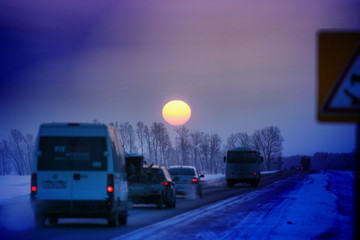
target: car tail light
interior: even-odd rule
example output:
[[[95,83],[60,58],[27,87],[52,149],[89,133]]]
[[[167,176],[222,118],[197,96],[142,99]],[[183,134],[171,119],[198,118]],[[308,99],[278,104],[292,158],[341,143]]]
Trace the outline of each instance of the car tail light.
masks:
[[[253,171],[253,175],[256,175],[258,173],[254,172]]]
[[[37,191],[37,173],[33,173],[31,176],[31,191],[32,193],[36,193]]]
[[[193,178],[192,181],[192,183],[197,183],[198,181],[198,179],[197,178]]]
[[[167,182],[161,182],[162,185],[168,186],[170,184]]]
[[[114,175],[112,174],[108,174],[107,177],[107,192],[110,194],[112,194],[114,190]]]

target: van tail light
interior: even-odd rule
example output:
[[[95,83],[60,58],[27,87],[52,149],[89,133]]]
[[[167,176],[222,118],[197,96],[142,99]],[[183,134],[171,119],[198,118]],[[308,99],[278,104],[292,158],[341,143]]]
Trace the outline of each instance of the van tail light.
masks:
[[[197,183],[198,181],[198,179],[197,178],[193,178],[192,181],[192,183]]]
[[[109,194],[113,194],[114,190],[114,175],[112,174],[108,174],[107,177],[107,191]]]
[[[32,173],[31,178],[31,192],[32,194],[36,194],[37,190],[37,173]]]

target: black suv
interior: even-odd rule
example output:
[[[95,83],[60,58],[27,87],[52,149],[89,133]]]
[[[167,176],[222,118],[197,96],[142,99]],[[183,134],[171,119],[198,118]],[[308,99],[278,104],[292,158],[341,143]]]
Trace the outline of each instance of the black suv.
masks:
[[[165,166],[159,165],[144,165],[143,168],[142,174],[130,176],[128,180],[129,188],[129,197],[133,203],[153,203],[157,204],[158,208],[161,209],[163,204],[165,204],[167,208],[174,208],[176,205],[176,187],[175,183],[172,179],[170,174]]]

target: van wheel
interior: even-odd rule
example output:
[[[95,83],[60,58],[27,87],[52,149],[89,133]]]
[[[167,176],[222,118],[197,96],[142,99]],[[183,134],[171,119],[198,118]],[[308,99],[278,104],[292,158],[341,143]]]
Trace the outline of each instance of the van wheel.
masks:
[[[41,228],[45,227],[46,218],[42,215],[40,214],[36,214],[35,220],[36,226],[37,228]]]
[[[227,181],[227,186],[230,187],[234,187],[234,183],[232,181],[228,180]]]
[[[49,219],[49,223],[51,224],[55,224],[54,225],[58,223],[58,218],[56,217],[50,217]]]
[[[108,219],[108,226],[111,227],[116,227],[118,223],[118,212],[116,209],[115,213],[111,214]]]
[[[251,185],[251,187],[258,187],[258,185],[259,181],[255,180],[250,183]]]
[[[127,213],[123,214],[119,214],[118,219],[119,224],[124,225],[128,224],[127,223]]]
[[[158,209],[162,209],[163,205],[163,198],[161,194],[160,197],[158,199],[157,203],[157,207]]]

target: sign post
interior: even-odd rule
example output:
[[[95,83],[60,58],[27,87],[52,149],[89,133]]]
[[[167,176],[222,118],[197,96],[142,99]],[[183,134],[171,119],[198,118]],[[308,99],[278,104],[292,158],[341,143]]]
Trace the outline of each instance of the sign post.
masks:
[[[356,150],[355,173],[354,211],[353,238],[360,239],[360,147],[360,32],[340,32],[320,31],[318,35],[318,120],[324,122],[348,122],[357,124],[357,137]]]

